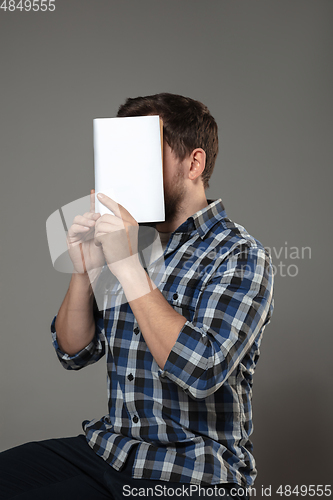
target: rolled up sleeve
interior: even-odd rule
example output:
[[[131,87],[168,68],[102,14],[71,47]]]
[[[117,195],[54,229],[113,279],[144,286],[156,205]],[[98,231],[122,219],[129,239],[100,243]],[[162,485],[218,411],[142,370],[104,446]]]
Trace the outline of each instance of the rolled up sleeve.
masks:
[[[52,342],[59,360],[63,367],[68,370],[77,370],[94,363],[101,359],[105,353],[105,341],[103,319],[96,318],[95,321],[96,328],[93,340],[84,348],[75,354],[70,356],[59,348],[55,326],[56,316],[55,316],[51,324]]]
[[[170,353],[160,376],[167,377],[178,385],[194,399],[202,399],[210,395],[220,388],[229,376],[238,366],[264,327],[269,322],[273,307],[273,278],[271,262],[268,253],[262,248],[249,248],[243,246],[234,251],[217,269],[200,294],[196,311],[192,321],[186,321]]]

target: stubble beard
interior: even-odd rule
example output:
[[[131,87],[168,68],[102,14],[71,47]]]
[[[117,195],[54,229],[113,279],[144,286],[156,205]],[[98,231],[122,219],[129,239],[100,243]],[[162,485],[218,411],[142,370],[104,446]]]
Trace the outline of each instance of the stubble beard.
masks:
[[[171,190],[164,189],[165,218],[165,222],[173,222],[176,218],[182,211],[182,207],[185,193],[184,174],[182,170],[180,169],[175,177],[173,181]]]

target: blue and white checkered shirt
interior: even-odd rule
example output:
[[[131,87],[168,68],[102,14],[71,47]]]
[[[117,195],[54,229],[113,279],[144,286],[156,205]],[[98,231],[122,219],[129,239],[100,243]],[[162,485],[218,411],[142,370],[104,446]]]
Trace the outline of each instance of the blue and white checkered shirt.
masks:
[[[131,448],[137,444],[132,474],[133,478],[140,478],[197,484],[236,483],[244,487],[252,485],[256,476],[256,471],[250,438],[252,431],[252,379],[259,355],[259,349],[265,325],[269,322],[273,308],[272,292],[273,278],[269,255],[262,245],[239,226],[227,218],[221,200],[216,200],[192,216],[173,233],[160,260],[164,258],[163,273],[154,279],[156,261],[149,264],[147,271],[171,306],[187,319],[171,351],[163,370],[159,368],[148,348],[129,305],[125,300],[121,285],[105,289],[105,309],[100,318],[96,314],[96,333],[92,343],[72,357],[59,350],[53,320],[52,329],[54,346],[62,365],[69,370],[79,369],[97,361],[105,354],[107,363],[109,413],[100,419],[82,422],[87,440],[92,449],[116,470],[121,470]]]

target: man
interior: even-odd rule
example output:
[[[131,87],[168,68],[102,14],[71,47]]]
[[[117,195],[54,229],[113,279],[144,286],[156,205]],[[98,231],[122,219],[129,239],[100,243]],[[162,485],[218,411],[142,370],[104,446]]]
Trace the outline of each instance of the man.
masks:
[[[166,217],[165,222],[154,224],[163,245],[162,256],[152,252],[148,259],[142,259],[139,225],[125,209],[103,194],[98,199],[115,214],[101,216],[93,211],[76,217],[68,233],[68,244],[74,270],[67,294],[52,325],[53,341],[58,356],[65,369],[79,369],[107,355],[109,411],[103,418],[82,422],[85,436],[32,443],[5,452],[7,463],[18,463],[23,480],[15,484],[15,494],[21,493],[20,498],[92,498],[123,498],[128,495],[167,499],[172,489],[174,495],[198,498],[206,493],[213,498],[242,495],[254,482],[256,471],[250,438],[252,431],[252,380],[264,328],[272,314],[272,275],[269,256],[261,244],[248,234],[245,229],[227,218],[221,200],[207,201],[205,194],[218,151],[217,125],[203,103],[169,93],[126,100],[117,116],[160,115],[164,126],[164,152],[163,171]],[[99,313],[94,296],[101,289],[104,297],[104,310]],[[7,482],[2,491],[9,491],[5,499],[13,496]],[[33,470],[26,472],[27,462]]]

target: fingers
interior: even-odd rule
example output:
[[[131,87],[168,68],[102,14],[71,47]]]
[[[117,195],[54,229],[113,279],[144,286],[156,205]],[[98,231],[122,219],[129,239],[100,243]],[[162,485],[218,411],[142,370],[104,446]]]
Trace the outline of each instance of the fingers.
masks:
[[[95,213],[95,190],[93,189],[91,189],[90,194],[90,212]]]
[[[120,205],[113,200],[107,196],[101,193],[98,193],[97,196],[101,203],[111,210],[114,214],[117,217],[121,218],[120,207],[119,209]]]
[[[94,240],[96,245],[99,246],[101,245],[101,238],[110,234],[116,231],[124,230],[124,221],[120,218],[110,214],[105,214],[99,218],[96,222],[95,229],[95,233]]]
[[[84,233],[88,233],[90,230],[90,228],[89,227],[77,224],[72,224],[72,225],[68,231],[68,237],[71,238],[80,235]]]
[[[113,219],[110,221],[107,220],[106,216],[102,216],[96,223],[95,230],[95,240],[99,238],[102,235],[104,235],[112,233],[116,231],[119,231],[124,229],[124,224],[122,220],[114,216],[109,215]]]
[[[98,221],[98,225],[102,223],[104,223],[120,225],[123,227],[124,227],[124,223],[121,218],[115,216],[110,214],[104,214],[104,215],[100,217],[96,223],[96,225]]]
[[[103,204],[113,212],[115,216],[134,225],[138,224],[132,216],[124,207],[113,200],[104,194],[98,193],[97,195],[101,203]]]
[[[104,222],[102,221],[97,224],[96,222],[95,232],[96,234],[101,233],[110,233],[116,231],[123,230],[125,227],[121,220],[119,221],[121,222],[117,222],[117,218],[111,225],[109,222]]]
[[[72,237],[81,233],[86,233],[91,229],[95,227],[96,221],[100,216],[100,214],[93,213],[89,212],[88,212],[83,215],[84,216],[79,215],[74,218],[73,223],[68,232],[69,236]]]
[[[74,218],[73,224],[78,224],[89,227],[93,227],[100,216],[100,214],[90,213],[92,212],[88,212],[83,215],[84,216],[78,215]]]
[[[105,257],[108,264],[122,260],[137,253],[137,246],[138,226],[135,226],[127,224],[123,225],[121,220],[120,219],[120,224],[111,226],[110,224],[101,222],[99,225],[99,229],[95,231],[94,243],[98,246],[102,246]],[[114,219],[118,220],[115,216]]]

